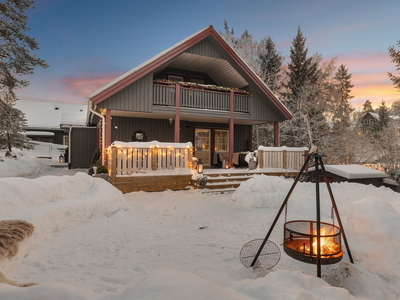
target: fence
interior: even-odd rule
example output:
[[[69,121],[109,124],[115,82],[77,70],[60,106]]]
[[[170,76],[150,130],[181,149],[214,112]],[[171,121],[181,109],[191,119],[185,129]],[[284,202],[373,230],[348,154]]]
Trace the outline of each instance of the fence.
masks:
[[[149,171],[171,170],[179,168],[184,169],[190,169],[192,164],[192,143],[162,143],[155,141],[151,142],[135,142],[131,143],[115,142],[108,148],[109,160],[109,167],[111,171],[111,177],[118,175],[130,175],[144,171]]]
[[[308,152],[308,148],[304,147],[303,148],[279,147],[266,147],[260,146],[258,149],[258,166],[261,168],[280,168],[285,169],[300,170],[304,163],[305,159],[304,154]]]

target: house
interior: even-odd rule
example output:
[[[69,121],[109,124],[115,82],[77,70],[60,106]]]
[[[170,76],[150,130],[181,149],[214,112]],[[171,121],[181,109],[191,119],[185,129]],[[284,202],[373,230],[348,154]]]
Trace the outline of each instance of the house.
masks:
[[[191,142],[194,146],[194,155],[207,166],[216,165],[221,158],[227,159],[231,167],[234,153],[252,150],[252,125],[274,122],[274,145],[279,146],[279,122],[291,119],[291,114],[263,82],[219,35],[212,26],[208,26],[162,52],[112,81],[92,94],[89,101],[90,114],[87,122],[98,127],[98,142],[103,152],[114,141],[128,142],[133,141],[153,141],[182,143]]]
[[[66,159],[70,168],[86,168],[90,167],[91,158],[96,148],[97,134],[96,127],[87,126],[86,122],[88,113],[87,103],[77,103],[51,100],[33,99],[20,98],[15,102],[15,107],[23,112],[27,121],[27,126],[23,128],[26,132],[26,134],[31,140],[36,141],[69,146],[68,148]],[[41,143],[42,148],[47,146]]]

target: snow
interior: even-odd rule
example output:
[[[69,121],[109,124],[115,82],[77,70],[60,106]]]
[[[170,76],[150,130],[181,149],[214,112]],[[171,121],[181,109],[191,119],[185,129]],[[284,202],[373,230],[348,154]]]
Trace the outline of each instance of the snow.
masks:
[[[27,153],[17,152],[18,159],[5,157],[5,151],[0,151],[0,178],[7,177],[26,176],[38,174],[42,173],[50,167],[38,159],[31,158]]]
[[[85,126],[86,124],[86,114],[63,114],[61,117],[60,126],[67,125],[74,126],[72,125],[79,126]]]
[[[388,175],[384,172],[372,169],[364,166],[358,165],[324,165],[326,171],[339,176],[349,179],[353,179],[374,178],[386,178],[387,176]],[[313,172],[316,168],[312,167],[308,169]]]
[[[55,161],[59,161],[59,156],[65,154],[66,150],[69,146],[57,144],[38,141],[30,141],[29,144],[34,147],[31,149],[23,149],[23,153],[27,154],[31,157],[42,157],[49,158]],[[15,149],[13,151],[19,151],[21,150]]]
[[[63,114],[73,114],[79,116],[77,118],[86,120],[87,108],[87,104],[68,102],[45,100],[31,99],[33,100],[23,99],[17,99],[15,104],[15,108],[19,109],[24,113],[27,120],[27,128],[33,128],[60,129],[60,122]]]
[[[299,152],[308,151],[308,148],[306,147],[297,147],[299,148],[293,147],[288,147],[284,146],[280,147],[270,147],[260,146],[259,145],[258,150],[267,151],[286,151]]]
[[[149,148],[153,147],[162,148],[177,148],[175,149],[182,148],[188,148],[192,147],[192,143],[191,142],[183,143],[170,143],[154,141],[148,142],[128,142],[114,141],[111,145],[111,146],[115,146],[123,148]]]
[[[40,284],[26,289],[0,284],[0,295],[5,299],[100,299],[319,299],[398,299],[400,295],[400,258],[397,253],[400,246],[400,195],[387,188],[353,183],[335,183],[331,185],[355,262],[350,264],[346,250],[341,263],[322,267],[322,279],[316,277],[316,267],[295,260],[282,253],[280,262],[270,271],[247,269],[241,264],[238,256],[242,246],[252,239],[264,237],[287,193],[293,183],[293,179],[261,175],[242,183],[233,195],[221,195],[201,194],[194,190],[176,192],[170,191],[155,193],[137,192],[123,195],[105,181],[82,174],[61,177],[47,176],[36,179],[12,178],[0,179],[0,189],[5,192],[0,195],[0,219],[21,218],[33,223],[36,228],[34,235],[22,243],[18,257],[0,262],[0,269],[8,278],[21,282],[34,281]],[[299,182],[288,203],[288,220],[303,219],[315,219],[315,184]],[[320,184],[322,221],[330,221],[331,205],[327,188]],[[279,246],[282,241],[284,217],[282,214],[270,238]]]
[[[28,132],[23,132],[28,136],[53,136],[55,135],[54,132],[38,131],[26,131]]]

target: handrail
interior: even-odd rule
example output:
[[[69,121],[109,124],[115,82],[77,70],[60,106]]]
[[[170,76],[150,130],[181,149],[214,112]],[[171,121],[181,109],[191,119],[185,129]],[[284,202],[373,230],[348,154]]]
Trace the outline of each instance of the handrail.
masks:
[[[308,148],[304,147],[300,148],[290,147],[269,147],[259,146],[257,155],[258,159],[258,166],[261,168],[278,168],[287,169],[300,170],[305,161],[304,154],[308,153]]]

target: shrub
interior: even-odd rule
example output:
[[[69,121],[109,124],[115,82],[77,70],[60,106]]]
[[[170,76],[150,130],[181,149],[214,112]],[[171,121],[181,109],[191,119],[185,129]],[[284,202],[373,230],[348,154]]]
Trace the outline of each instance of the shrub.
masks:
[[[99,165],[101,166],[97,167],[97,172],[96,172],[97,174],[108,173],[109,171],[108,167],[104,165]]]

